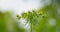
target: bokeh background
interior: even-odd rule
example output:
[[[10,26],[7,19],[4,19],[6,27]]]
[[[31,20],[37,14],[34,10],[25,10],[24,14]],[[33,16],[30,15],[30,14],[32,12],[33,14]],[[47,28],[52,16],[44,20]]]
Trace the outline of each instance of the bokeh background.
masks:
[[[60,0],[0,0],[0,32],[60,32]]]

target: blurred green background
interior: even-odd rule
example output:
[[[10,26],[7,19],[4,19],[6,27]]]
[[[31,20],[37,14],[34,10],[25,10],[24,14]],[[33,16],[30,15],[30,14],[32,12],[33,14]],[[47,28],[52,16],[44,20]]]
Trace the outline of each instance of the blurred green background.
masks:
[[[6,12],[8,11],[4,12],[0,12],[0,32],[56,32],[60,32],[60,0],[51,0],[49,4],[45,3],[43,7],[42,7],[37,10],[33,9],[32,11],[24,12],[20,15],[22,16],[16,15],[17,19],[16,17],[16,20],[11,12]],[[26,20],[27,20],[26,23],[27,26],[28,21],[30,25],[28,26],[30,26],[29,31],[28,31],[24,28],[22,26],[18,26],[20,25],[18,21],[19,20],[22,18]],[[44,2],[45,0],[42,1]]]

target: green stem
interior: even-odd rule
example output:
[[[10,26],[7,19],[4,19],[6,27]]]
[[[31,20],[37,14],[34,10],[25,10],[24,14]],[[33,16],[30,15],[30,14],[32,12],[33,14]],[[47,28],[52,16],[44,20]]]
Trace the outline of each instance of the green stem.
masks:
[[[30,23],[31,32],[32,32],[32,23]]]

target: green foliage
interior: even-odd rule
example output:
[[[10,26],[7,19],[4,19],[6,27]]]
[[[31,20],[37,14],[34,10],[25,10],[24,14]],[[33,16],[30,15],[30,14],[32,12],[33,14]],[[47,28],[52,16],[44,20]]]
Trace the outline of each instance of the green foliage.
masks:
[[[27,24],[29,22],[30,23],[30,32],[60,32],[60,16],[58,15],[58,9],[60,9],[60,0],[51,0],[51,3],[49,5],[45,5],[44,7],[41,8],[41,9],[38,9],[38,10],[32,10],[32,12],[29,11],[25,13],[25,12],[21,14],[21,16],[18,15],[16,15],[18,20],[20,19],[23,18],[27,20]],[[0,12],[0,32],[10,32],[11,31],[11,32],[25,32],[25,29],[24,28],[19,27],[17,20],[12,17],[12,14],[10,12],[5,12],[5,13]],[[12,26],[12,27],[9,27],[9,26]],[[9,23],[11,24],[9,25]],[[51,19],[53,19],[51,20]],[[49,21],[51,21],[49,22]],[[59,11],[60,12],[60,11]],[[10,22],[11,22],[11,23]],[[51,23],[50,22],[51,22]],[[55,22],[56,22],[56,23]],[[55,23],[55,24],[54,23]],[[54,25],[53,24],[54,24]],[[12,28],[13,27],[13,28]],[[11,28],[11,29],[10,29]]]
[[[28,14],[24,16],[26,16],[27,17],[23,17],[24,15],[24,13],[22,16],[23,18],[27,20],[28,20],[27,23],[29,20],[30,24],[32,24],[30,26],[31,32],[35,32],[33,31],[38,32],[60,32],[59,30],[60,28],[60,23],[59,25],[60,21],[60,18],[58,16],[58,7],[54,2],[54,0],[53,1],[50,5],[47,5],[36,11],[34,10],[33,9],[31,13],[29,10],[26,14]],[[48,23],[50,19],[51,18],[55,19],[54,22],[56,25],[53,25],[52,27],[52,25]],[[56,19],[56,24],[55,22]],[[58,3],[59,2],[57,2],[57,3]],[[53,22],[53,21],[52,20],[52,22]],[[57,0],[56,0],[56,1],[57,1]]]
[[[22,26],[19,27],[18,21],[15,19],[14,18],[11,13],[12,12],[0,12],[0,32],[24,32],[26,30],[23,28],[20,27]]]

